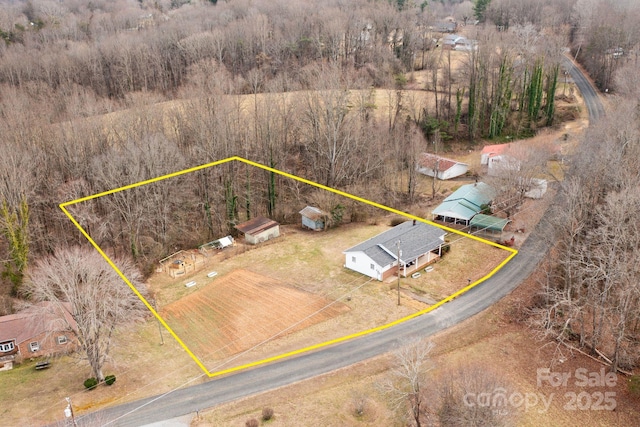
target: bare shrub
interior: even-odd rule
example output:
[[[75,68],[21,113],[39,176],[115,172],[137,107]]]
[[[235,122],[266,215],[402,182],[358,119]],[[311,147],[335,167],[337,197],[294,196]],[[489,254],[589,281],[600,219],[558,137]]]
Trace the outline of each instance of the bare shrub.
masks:
[[[386,398],[390,406],[399,413],[404,412],[409,422],[417,427],[421,427],[428,420],[430,399],[426,396],[429,383],[427,373],[433,368],[429,356],[434,344],[431,342],[426,342],[419,339],[408,343],[397,349],[394,353],[394,363],[390,370],[390,376],[379,384],[379,388]]]
[[[274,414],[274,410],[273,409],[269,407],[265,407],[262,411],[262,420],[264,421],[268,421],[272,419]]]
[[[257,419],[253,418],[252,419],[248,419],[245,423],[245,426],[248,427],[259,427],[259,422]]]
[[[366,395],[361,391],[354,391],[351,396],[351,404],[353,408],[353,413],[356,417],[360,418],[364,417],[367,412],[367,408],[369,405],[369,400]]]
[[[437,415],[441,425],[470,426],[478,427],[483,426],[497,426],[510,425],[511,415],[504,401],[498,398],[507,395],[508,385],[499,381],[497,375],[487,369],[487,366],[475,365],[465,365],[444,374],[439,391],[439,405],[437,409]],[[480,396],[490,396],[490,402],[478,404],[475,400]]]

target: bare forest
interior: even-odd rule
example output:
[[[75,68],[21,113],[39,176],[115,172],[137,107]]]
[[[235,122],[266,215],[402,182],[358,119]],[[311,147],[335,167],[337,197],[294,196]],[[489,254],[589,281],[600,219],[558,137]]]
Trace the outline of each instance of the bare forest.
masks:
[[[557,242],[553,256],[546,266],[546,274],[536,316],[537,326],[558,342],[558,358],[572,347],[580,348],[608,362],[614,370],[630,371],[637,366],[639,358],[640,320],[639,314],[640,300],[638,253],[640,235],[638,231],[640,199],[640,180],[638,159],[640,147],[640,129],[637,76],[638,68],[632,64],[620,70],[615,83],[630,96],[626,99],[619,97],[615,99],[616,105],[609,110],[607,118],[591,126],[580,151],[573,159],[571,176],[562,183],[562,202],[550,212],[555,224],[555,234],[548,237]]]
[[[161,1],[0,0],[0,170],[3,279],[1,314],[13,311],[11,295],[19,295],[28,267],[61,247],[86,245],[85,239],[57,207],[60,203],[236,155],[395,207],[416,202],[415,163],[418,153],[432,150],[435,142],[451,150],[479,147],[484,137],[499,140],[534,134],[537,129],[558,123],[554,100],[564,77],[560,65],[568,46],[603,89],[622,90],[625,80],[614,80],[616,69],[634,65],[639,19],[630,2],[598,0],[527,1],[520,0],[413,2],[377,0],[283,1]],[[77,204],[71,212],[102,248],[112,254],[132,258],[143,273],[149,273],[156,261],[179,248],[190,248],[232,232],[235,223],[263,214],[285,223],[297,220],[296,211],[311,201],[330,213],[340,202],[290,180],[242,165],[228,164]],[[576,167],[576,191],[597,179],[603,189],[592,184],[593,202],[622,209],[613,199],[634,186],[633,175],[613,171],[617,184],[603,172],[583,179]],[[451,16],[474,44],[465,53],[443,49],[443,36],[433,25]],[[622,224],[601,212],[589,218],[606,234]],[[637,172],[638,166],[626,152],[634,146],[621,140],[616,154]],[[344,220],[362,220],[369,213],[347,205]],[[622,294],[607,314],[638,301]],[[628,110],[626,125],[636,132],[638,119]],[[638,247],[625,240],[601,239],[627,248]],[[599,148],[611,139],[603,128]],[[629,325],[628,311],[614,312]],[[418,83],[413,73],[422,73],[427,79]],[[621,345],[629,329],[619,330]],[[572,271],[565,279],[571,287]]]

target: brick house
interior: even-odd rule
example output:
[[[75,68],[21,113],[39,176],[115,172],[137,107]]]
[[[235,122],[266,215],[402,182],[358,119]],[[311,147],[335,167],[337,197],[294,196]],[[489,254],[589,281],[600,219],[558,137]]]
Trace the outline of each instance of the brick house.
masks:
[[[28,358],[70,353],[77,348],[77,342],[74,331],[76,324],[70,313],[69,307],[65,307],[49,302],[43,302],[16,313],[0,317],[0,364],[0,368],[8,362],[12,362],[20,358]]]

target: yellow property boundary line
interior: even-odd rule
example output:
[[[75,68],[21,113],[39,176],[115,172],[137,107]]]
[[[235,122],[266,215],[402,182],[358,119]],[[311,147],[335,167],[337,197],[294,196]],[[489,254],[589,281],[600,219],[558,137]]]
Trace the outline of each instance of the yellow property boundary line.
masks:
[[[228,158],[157,177],[96,194],[61,203],[59,207],[90,243],[100,254],[173,337],[204,372],[210,377],[214,377],[268,363],[328,346],[366,335],[389,328],[434,310],[444,304],[463,294],[492,276],[511,260],[518,252],[517,250],[453,229],[396,209],[329,187],[237,156]],[[236,161],[287,177],[306,184],[373,206],[389,212],[429,224],[450,232],[511,252],[509,256],[487,275],[445,298],[428,308],[386,324],[370,329],[268,358],[227,369],[211,373],[198,358],[175,333],[153,307],[141,294],[70,213],[67,207],[78,203],[95,199],[108,195],[219,165],[233,161]]]

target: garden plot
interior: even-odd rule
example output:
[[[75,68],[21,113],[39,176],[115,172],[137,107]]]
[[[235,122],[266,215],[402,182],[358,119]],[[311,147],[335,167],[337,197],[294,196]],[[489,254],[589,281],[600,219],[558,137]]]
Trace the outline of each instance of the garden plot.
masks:
[[[349,308],[344,304],[298,289],[257,273],[242,269],[237,269],[218,279],[202,289],[164,307],[160,313],[173,330],[200,359],[220,360],[272,341],[347,312]]]

